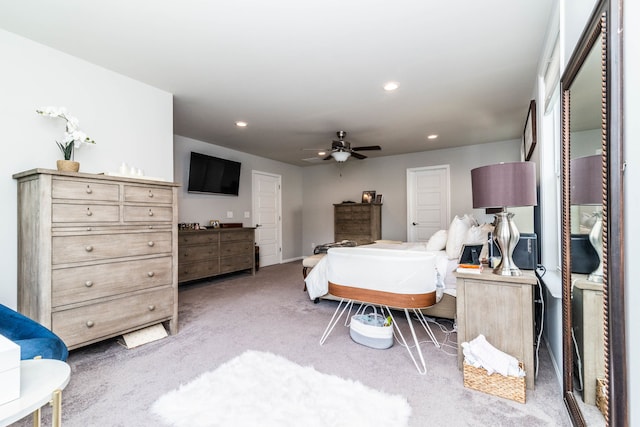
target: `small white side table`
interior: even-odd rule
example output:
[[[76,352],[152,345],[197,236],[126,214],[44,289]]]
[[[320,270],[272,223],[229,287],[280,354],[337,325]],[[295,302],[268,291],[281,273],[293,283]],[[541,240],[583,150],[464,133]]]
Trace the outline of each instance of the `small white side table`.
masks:
[[[51,401],[53,405],[52,426],[57,427],[61,426],[61,392],[69,382],[70,376],[70,367],[67,363],[57,360],[44,359],[24,360],[20,364],[21,376],[21,383],[20,398],[0,405],[0,426],[6,426],[25,417],[33,412],[34,420],[33,427],[40,427],[40,408]]]

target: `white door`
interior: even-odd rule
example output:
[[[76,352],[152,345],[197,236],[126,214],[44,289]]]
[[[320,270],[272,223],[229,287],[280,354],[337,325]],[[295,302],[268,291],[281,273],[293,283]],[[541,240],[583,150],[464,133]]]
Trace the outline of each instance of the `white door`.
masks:
[[[449,224],[450,201],[449,166],[445,165],[407,169],[407,199],[408,203],[407,210],[408,215],[407,234],[407,241],[411,242],[428,240],[430,236],[439,230],[448,228]]]
[[[256,228],[255,233],[255,240],[260,252],[259,263],[260,267],[282,263],[281,240],[281,176],[256,171],[252,171],[252,196],[253,224]]]

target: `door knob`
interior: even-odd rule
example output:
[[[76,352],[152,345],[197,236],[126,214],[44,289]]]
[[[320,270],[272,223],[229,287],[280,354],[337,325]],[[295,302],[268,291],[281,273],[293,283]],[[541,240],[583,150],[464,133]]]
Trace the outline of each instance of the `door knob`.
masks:
[[[412,222],[412,225],[415,226],[419,225],[420,224],[416,222]]]
[[[256,224],[255,228],[256,226],[256,228],[261,227],[261,224]]]

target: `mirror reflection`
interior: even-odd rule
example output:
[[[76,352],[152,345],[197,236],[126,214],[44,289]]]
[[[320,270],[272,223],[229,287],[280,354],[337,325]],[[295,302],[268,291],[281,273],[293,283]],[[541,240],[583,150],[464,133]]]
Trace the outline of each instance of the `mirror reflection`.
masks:
[[[573,344],[574,388],[576,396],[584,403],[583,410],[589,425],[597,425],[605,422],[597,405],[603,394],[601,388],[605,373],[602,249],[602,211],[603,207],[602,146],[603,137],[602,118],[602,40],[598,38],[570,87],[569,133],[570,140],[570,184],[571,280],[571,331]]]

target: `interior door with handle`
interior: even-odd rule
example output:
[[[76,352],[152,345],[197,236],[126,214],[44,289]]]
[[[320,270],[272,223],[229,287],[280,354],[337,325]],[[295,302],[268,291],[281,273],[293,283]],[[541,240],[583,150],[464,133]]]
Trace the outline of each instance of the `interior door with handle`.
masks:
[[[444,165],[437,166],[407,169],[407,241],[411,242],[422,241],[427,241],[436,231],[448,228],[449,222],[450,201],[449,190],[449,165]]]

